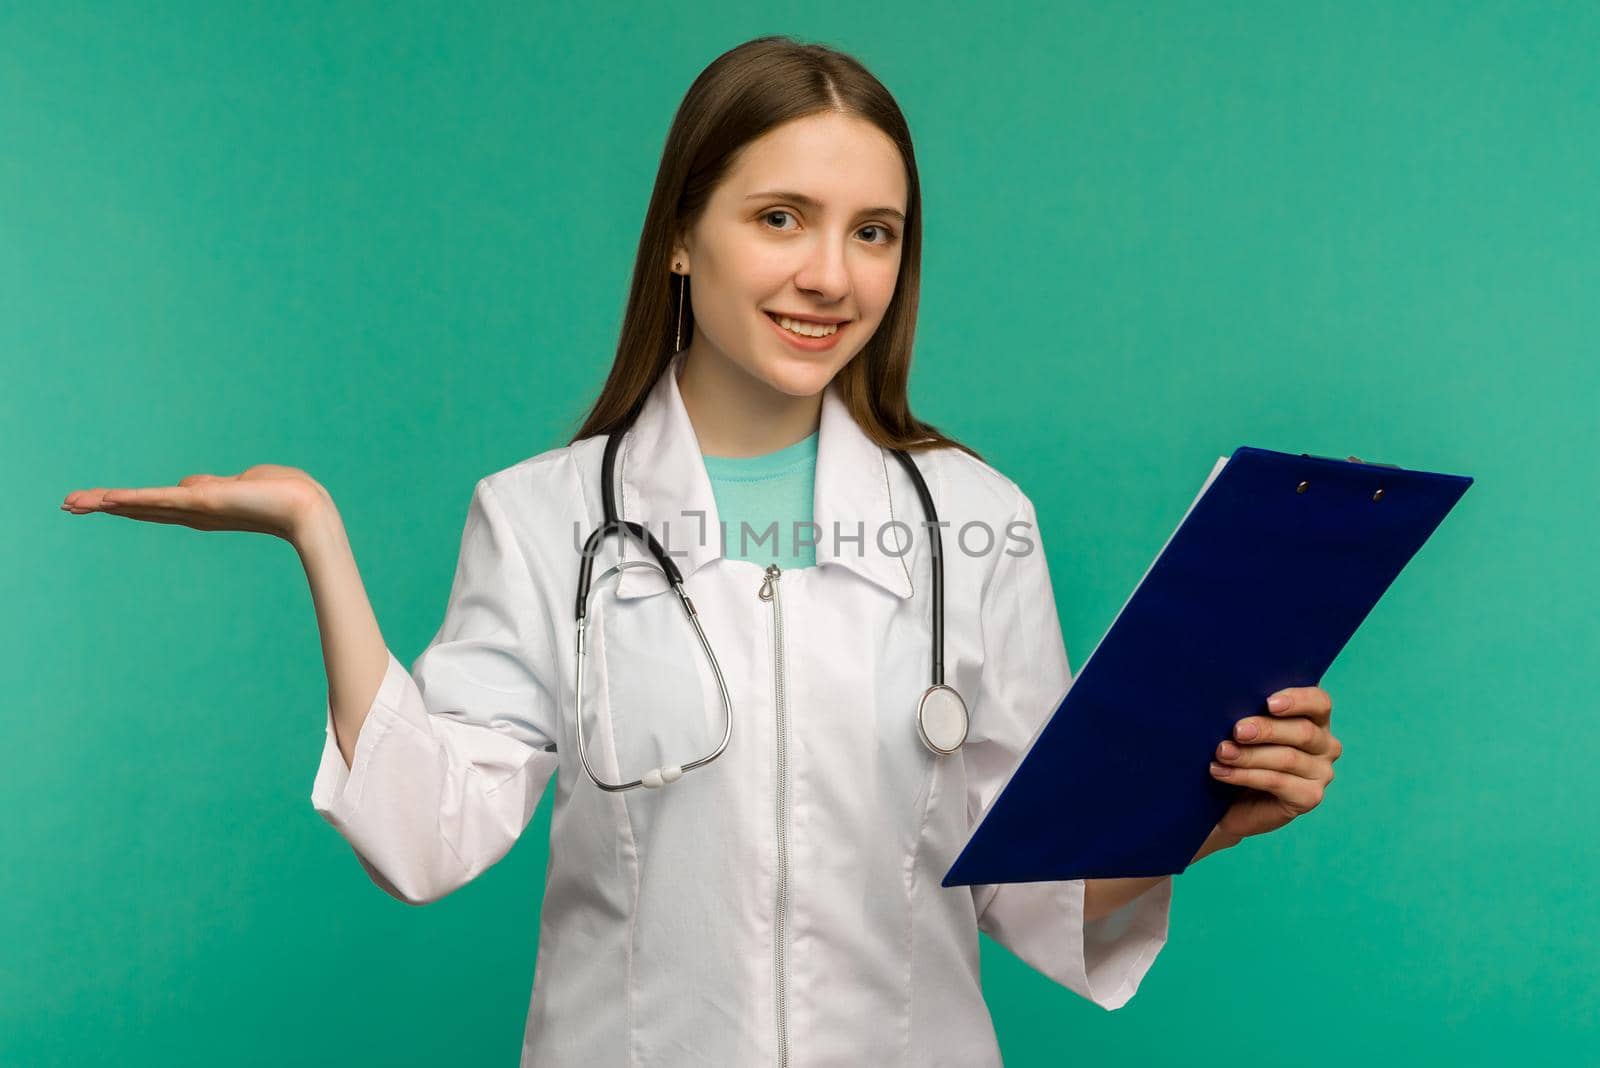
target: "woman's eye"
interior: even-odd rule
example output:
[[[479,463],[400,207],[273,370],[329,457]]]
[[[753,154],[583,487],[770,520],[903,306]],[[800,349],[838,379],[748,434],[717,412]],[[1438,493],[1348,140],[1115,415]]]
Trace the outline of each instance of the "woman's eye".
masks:
[[[870,244],[886,245],[891,244],[897,239],[897,235],[888,228],[877,224],[868,224],[861,232],[875,231],[882,236],[878,239],[870,240]],[[774,217],[786,217],[793,218],[792,212],[784,210],[773,210],[763,214],[762,219],[770,225]],[[787,228],[780,226],[773,226],[774,229],[783,230]]]

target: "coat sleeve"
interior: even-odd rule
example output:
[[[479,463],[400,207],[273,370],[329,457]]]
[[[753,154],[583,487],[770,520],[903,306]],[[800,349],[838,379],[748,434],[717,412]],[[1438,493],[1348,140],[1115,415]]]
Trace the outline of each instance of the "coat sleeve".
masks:
[[[427,904],[459,888],[502,858],[526,827],[557,765],[553,650],[542,600],[505,514],[485,478],[473,490],[443,624],[408,672],[390,651],[387,669],[359,734],[349,766],[337,746],[330,706],[326,711],[325,744],[310,796],[315,810],[347,840],[373,881],[390,895],[411,904]]]
[[[1072,679],[1034,507],[1023,495],[1012,521],[1015,538],[999,535],[1000,558],[983,599],[982,622],[985,657],[967,745],[968,818],[973,824],[1000,788]],[[1090,923],[1084,923],[1084,879],[972,886],[980,928],[1036,970],[1109,1011],[1129,1001],[1167,939],[1173,877],[1169,875],[1115,912]],[[1032,542],[1025,552],[1022,539]]]

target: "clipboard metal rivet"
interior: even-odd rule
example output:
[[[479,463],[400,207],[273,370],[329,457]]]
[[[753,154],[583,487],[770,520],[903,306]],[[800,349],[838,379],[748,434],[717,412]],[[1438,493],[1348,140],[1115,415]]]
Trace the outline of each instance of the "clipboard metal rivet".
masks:
[[[1304,493],[1308,487],[1308,481],[1302,481],[1298,484],[1296,492],[1299,493]]]
[[[1384,490],[1380,488],[1375,491],[1372,499],[1375,501],[1381,500],[1384,494]]]

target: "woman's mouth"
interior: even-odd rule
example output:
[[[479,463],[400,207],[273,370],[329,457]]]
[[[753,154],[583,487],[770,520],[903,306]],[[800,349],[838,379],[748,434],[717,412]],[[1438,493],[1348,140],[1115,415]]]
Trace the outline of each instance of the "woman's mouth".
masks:
[[[792,345],[806,351],[823,351],[835,345],[840,332],[850,323],[824,324],[792,319],[769,312],[763,313],[779,334]]]

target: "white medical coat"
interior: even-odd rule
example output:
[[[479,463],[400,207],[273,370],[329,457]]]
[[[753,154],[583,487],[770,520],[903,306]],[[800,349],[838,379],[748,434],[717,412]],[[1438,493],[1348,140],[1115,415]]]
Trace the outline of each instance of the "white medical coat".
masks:
[[[1172,876],[1105,918],[1084,924],[1082,880],[943,888],[939,884],[973,824],[1072,680],[1032,503],[1009,478],[955,448],[914,453],[944,523],[945,675],[970,706],[970,734],[959,753],[938,759],[919,742],[914,715],[931,670],[929,547],[914,486],[899,464],[861,431],[831,384],[822,401],[815,485],[816,567],[781,572],[777,599],[760,600],[763,566],[722,556],[714,496],[677,384],[680,355],[659,378],[617,455],[620,515],[644,523],[674,557],[722,669],[735,708],[731,740],[720,758],[662,789],[607,793],[588,780],[577,758],[573,718],[578,547],[600,520],[601,435],[539,454],[479,480],[472,495],[443,626],[408,671],[393,655],[346,767],[329,716],[312,805],[347,840],[375,884],[405,903],[428,904],[472,880],[508,853],[553,779],[556,793],[523,1066],[999,1065],[1001,1055],[979,984],[980,928],[1045,975],[1110,1011],[1129,1001],[1167,939]],[[630,567],[597,591],[589,629],[584,698],[586,751],[599,773],[615,782],[708,753],[722,737],[722,703],[693,632],[659,574]],[[611,538],[593,570],[649,554]]]

